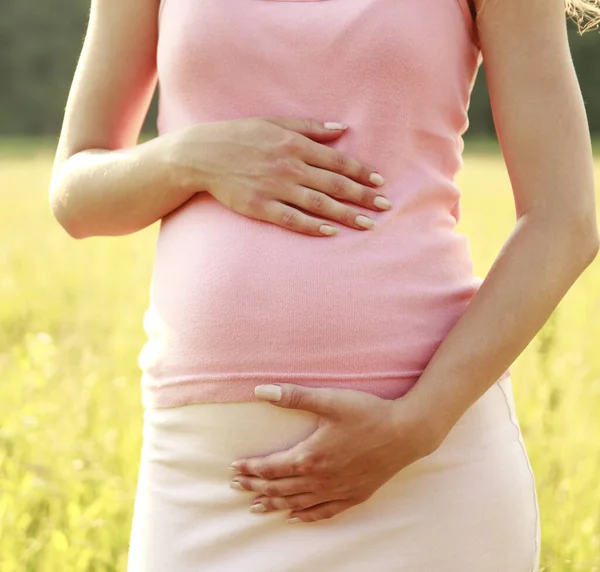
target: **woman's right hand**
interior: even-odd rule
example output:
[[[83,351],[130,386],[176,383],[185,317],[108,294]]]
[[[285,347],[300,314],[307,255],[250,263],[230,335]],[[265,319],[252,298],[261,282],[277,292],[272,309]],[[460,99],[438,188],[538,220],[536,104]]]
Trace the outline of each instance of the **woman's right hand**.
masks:
[[[343,134],[343,129],[327,129],[323,123],[311,119],[276,117],[246,118],[208,123],[200,123],[168,135],[171,142],[169,160],[181,185],[190,190],[206,191],[224,205],[234,211],[255,219],[266,221],[290,230],[313,236],[331,236],[339,231],[329,221],[336,221],[349,227],[362,230],[373,228],[374,222],[359,209],[336,200],[341,199],[372,210],[388,210],[392,205],[375,187],[383,185],[383,178],[367,165],[337,150],[316,141],[331,141]]]

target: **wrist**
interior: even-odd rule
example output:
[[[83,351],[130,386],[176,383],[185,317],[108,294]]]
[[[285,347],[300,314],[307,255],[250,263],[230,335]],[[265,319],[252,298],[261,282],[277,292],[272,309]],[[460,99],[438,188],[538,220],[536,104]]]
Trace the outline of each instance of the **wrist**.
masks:
[[[422,456],[426,456],[438,449],[445,439],[452,426],[441,413],[439,403],[429,399],[424,395],[413,390],[394,401],[394,422],[399,438],[405,440],[407,431],[412,432],[412,440],[418,453]]]
[[[188,154],[185,150],[185,144],[181,132],[177,132],[160,136],[148,143],[147,153],[148,159],[157,171],[159,179],[169,193],[180,198],[182,203],[188,200],[195,194],[204,190],[199,179],[197,165],[187,166],[185,158]]]

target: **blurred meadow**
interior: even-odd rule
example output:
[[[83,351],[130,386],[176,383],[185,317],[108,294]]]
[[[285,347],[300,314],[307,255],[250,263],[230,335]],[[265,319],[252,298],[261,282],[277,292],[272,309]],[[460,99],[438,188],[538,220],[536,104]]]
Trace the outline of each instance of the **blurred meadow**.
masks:
[[[142,418],[137,355],[144,341],[142,316],[149,297],[149,284],[157,225],[130,237],[73,240],[51,218],[46,196],[52,157],[52,144],[13,143],[0,143],[0,421],[0,572],[124,572],[140,451]],[[512,367],[514,388],[521,425],[536,476],[542,519],[542,570],[546,572],[600,572],[600,262],[597,258],[568,294],[541,332]],[[494,146],[467,143],[464,168],[458,179],[463,192],[462,217],[458,230],[469,236],[477,275],[485,276],[515,220],[512,197],[504,163]]]

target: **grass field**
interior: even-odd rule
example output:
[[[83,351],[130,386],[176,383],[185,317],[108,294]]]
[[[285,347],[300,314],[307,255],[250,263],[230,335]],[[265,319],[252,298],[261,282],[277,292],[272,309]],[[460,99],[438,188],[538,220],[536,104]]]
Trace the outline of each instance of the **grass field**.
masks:
[[[141,413],[137,354],[144,341],[142,317],[147,301],[156,227],[126,238],[71,240],[50,216],[46,195],[51,159],[49,151],[31,148],[25,157],[3,154],[0,147],[0,572],[95,572],[124,571],[141,441]],[[581,277],[535,340],[513,366],[513,381],[522,428],[536,477],[542,515],[543,545],[542,570],[554,572],[600,572],[600,263],[598,259]],[[459,181],[463,190],[463,217],[458,229],[469,236],[477,274],[484,276],[511,228],[514,217],[509,183],[501,157],[468,147]]]

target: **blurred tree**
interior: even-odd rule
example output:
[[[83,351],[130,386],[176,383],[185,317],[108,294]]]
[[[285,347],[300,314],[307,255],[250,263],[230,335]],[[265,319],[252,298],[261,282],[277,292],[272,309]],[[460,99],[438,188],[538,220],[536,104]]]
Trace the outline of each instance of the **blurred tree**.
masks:
[[[81,47],[88,17],[89,2],[73,0],[50,0],[43,2],[32,0],[0,0],[0,135],[58,135],[70,85]],[[573,57],[583,93],[591,129],[595,133],[600,132],[600,67],[597,63],[600,59],[600,33],[591,31],[581,36],[577,35],[576,26],[570,22],[569,29]],[[469,135],[494,135],[494,129],[485,80],[485,69],[482,65],[471,100]],[[155,129],[156,96],[143,129],[151,134]]]
[[[87,7],[84,3],[71,0],[52,0],[48,2],[38,2],[34,0],[0,0],[0,133],[19,134],[56,134],[59,130],[66,98],[87,22]]]

